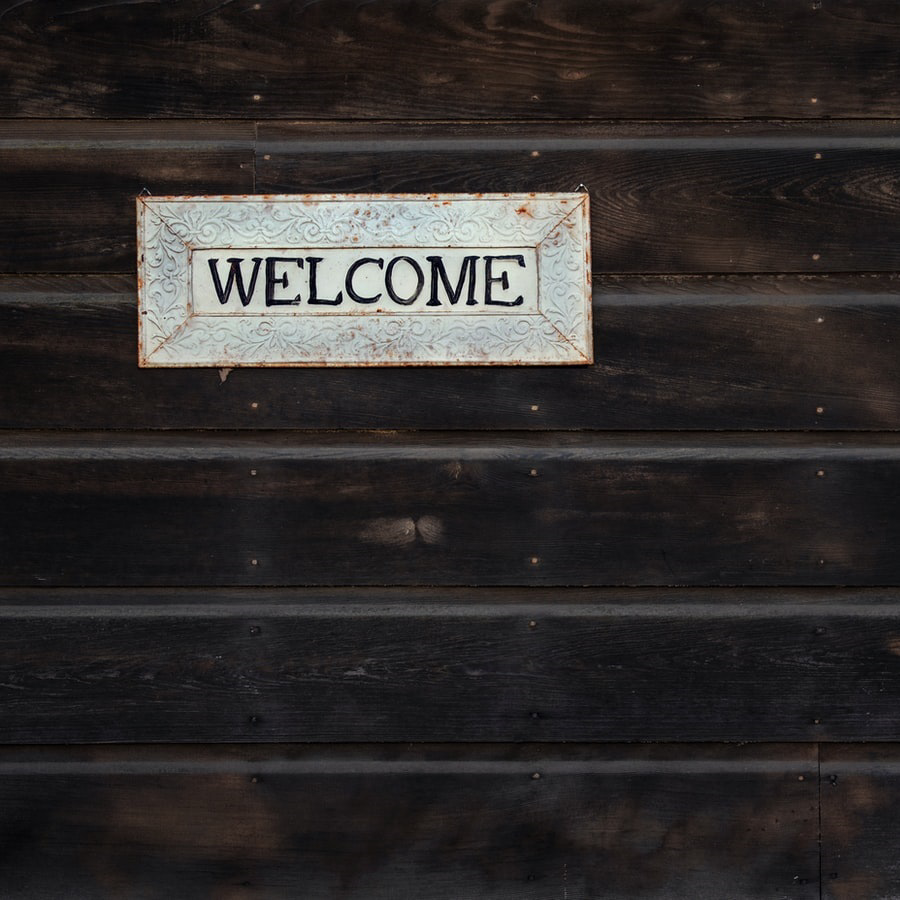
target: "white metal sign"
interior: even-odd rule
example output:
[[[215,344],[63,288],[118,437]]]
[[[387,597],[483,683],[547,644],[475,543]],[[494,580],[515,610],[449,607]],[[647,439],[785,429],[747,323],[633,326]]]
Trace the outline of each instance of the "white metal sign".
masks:
[[[226,196],[222,197],[139,197],[137,202],[139,317],[139,361],[142,366],[322,366],[518,364],[584,364],[592,362],[588,194]]]

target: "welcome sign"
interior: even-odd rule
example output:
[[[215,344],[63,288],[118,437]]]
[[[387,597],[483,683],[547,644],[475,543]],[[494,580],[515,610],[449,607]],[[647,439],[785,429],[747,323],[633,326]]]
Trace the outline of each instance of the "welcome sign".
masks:
[[[587,194],[489,194],[485,195],[337,195],[234,197],[138,197],[139,362],[143,366],[244,366],[534,364],[591,363],[590,249]]]

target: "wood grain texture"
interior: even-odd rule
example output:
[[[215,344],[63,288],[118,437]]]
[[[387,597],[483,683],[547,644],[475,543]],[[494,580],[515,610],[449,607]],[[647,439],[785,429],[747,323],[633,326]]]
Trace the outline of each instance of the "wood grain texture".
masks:
[[[244,193],[253,191],[252,124],[180,123],[153,128],[134,123],[107,126],[6,123],[0,132],[0,167],[5,174],[0,189],[0,272],[133,272],[135,268],[135,196],[146,190],[153,194],[210,193]]]
[[[601,898],[780,897],[801,900],[818,898],[817,793],[815,751],[795,746],[578,746],[549,750],[538,745],[476,747],[329,747],[326,751],[296,746],[235,748],[36,748],[0,751],[0,821],[5,889],[15,898],[72,897],[294,898],[358,900],[449,900],[461,897],[532,900],[563,896]]]
[[[882,0],[714,0],[245,0],[166,3],[0,2],[0,552],[0,894],[13,900],[121,898],[427,900],[774,898],[887,900],[900,894],[897,772],[900,737],[900,605],[900,575],[900,406],[899,205],[900,9]],[[134,203],[136,193],[572,190],[581,183],[592,193],[597,365],[578,369],[139,371],[136,361]]]
[[[897,201],[900,146],[893,123],[832,123],[806,125],[677,123],[661,124],[422,126],[260,125],[258,142],[249,123],[174,123],[114,123],[55,122],[0,125],[0,164],[8,175],[0,188],[0,273],[134,273],[134,197],[144,189],[154,194],[488,191],[571,191],[583,183],[591,192],[593,265],[596,273],[895,272],[900,266],[900,206]]]
[[[900,800],[900,744],[850,744],[823,747],[821,753],[822,866],[822,897],[828,900],[853,900],[864,897],[873,900],[889,900],[900,893],[900,866],[896,850],[900,835],[900,824],[897,817],[897,805]]]
[[[0,743],[181,742],[639,741],[896,740],[900,631],[897,590],[597,589],[426,589],[210,590],[6,589],[0,593],[0,700],[5,723]]]
[[[594,282],[595,365],[588,367],[509,367],[281,370],[240,368],[224,375],[213,369],[140,370],[137,366],[136,294],[133,277],[0,277],[0,427],[88,429],[164,428],[315,429],[356,428],[403,429],[897,429],[900,425],[900,308],[895,301],[900,284],[896,275],[788,277],[601,277]]]
[[[169,433],[152,435],[46,434],[8,433],[0,446],[0,582],[6,585],[614,585],[835,585],[886,585],[898,582],[900,448],[894,435],[823,438],[816,436],[686,435],[481,435]]]
[[[97,7],[70,0],[5,5],[2,18],[3,99],[0,114],[9,117],[84,117],[395,118],[413,119],[766,117],[801,118],[851,116],[896,117],[900,111],[897,50],[890,36],[900,20],[894,5],[873,0],[759,2],[688,4],[674,0],[546,0],[539,2],[468,0],[376,0],[364,4],[347,0],[294,4],[284,0],[224,4],[201,0],[161,6],[116,2]]]
[[[258,134],[257,189],[261,192],[349,191],[409,192],[572,190],[582,183],[591,191],[592,263],[597,273],[648,273],[889,271],[900,267],[897,191],[900,146],[884,125],[867,123],[783,126],[693,123],[522,127],[364,129],[355,125],[333,130],[262,123]]]

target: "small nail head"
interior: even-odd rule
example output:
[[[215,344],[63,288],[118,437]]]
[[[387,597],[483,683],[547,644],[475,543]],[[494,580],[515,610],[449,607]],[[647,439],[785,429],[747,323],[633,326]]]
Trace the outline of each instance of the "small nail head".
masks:
[[[529,628],[536,628],[537,624],[536,620],[532,620],[528,622]]]
[[[541,774],[538,772],[534,772],[531,776],[532,780],[538,780],[541,778]]]
[[[531,407],[531,411],[538,411],[540,408],[538,404],[532,404]]]
[[[533,555],[530,559],[530,563],[533,565],[537,565],[539,562],[539,557]]]
[[[258,566],[258,559],[254,558],[250,560],[251,565],[254,566]]]
[[[816,413],[820,415],[824,413],[825,412],[825,408],[821,406],[817,406],[819,407],[816,407]]]
[[[530,476],[535,477],[538,475],[538,471],[535,467],[530,470]]]
[[[259,403],[255,401],[252,401],[250,405],[252,409],[258,409],[259,405]]]
[[[811,257],[813,261],[819,261],[821,257],[822,256],[818,253],[813,253]]]
[[[826,473],[824,469],[819,469],[816,474],[818,475],[816,476],[821,478],[824,477]]]

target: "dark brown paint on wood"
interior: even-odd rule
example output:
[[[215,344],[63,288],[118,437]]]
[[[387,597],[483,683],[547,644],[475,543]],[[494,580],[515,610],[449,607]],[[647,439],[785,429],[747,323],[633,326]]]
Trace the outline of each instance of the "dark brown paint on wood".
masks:
[[[151,135],[139,128],[140,139],[133,138],[134,129],[126,129],[118,141],[91,128],[58,129],[55,142],[45,128],[23,135],[7,124],[0,145],[0,164],[6,176],[0,184],[0,272],[57,273],[61,272],[132,273],[136,270],[135,197],[145,191],[154,194],[212,194],[253,192],[254,166],[252,143],[246,139],[247,126],[233,126],[231,135],[224,135],[222,126],[195,129],[193,139],[187,137],[183,126],[167,137],[167,128],[160,128]]]
[[[189,748],[42,748],[0,751],[0,828],[5,887],[18,897],[79,896],[326,898],[357,900],[481,897],[514,900],[552,896],[687,898],[699,896],[818,898],[816,754],[809,748],[782,745],[633,747],[598,745],[553,749],[530,746],[409,747],[331,746],[324,750],[296,746]]]
[[[572,190],[581,183],[591,192],[592,262],[597,273],[645,273],[887,271],[900,267],[897,206],[893,197],[900,148],[878,128],[856,128],[808,125],[711,128],[680,123],[669,126],[596,125],[548,131],[546,127],[462,130],[448,135],[448,129],[348,129],[317,138],[309,126],[260,125],[256,188],[262,192],[351,192],[376,190],[386,192]]]
[[[0,581],[7,585],[355,585],[378,584],[664,585],[893,584],[900,578],[897,555],[900,452],[896,437],[873,435],[824,439],[815,436],[685,435],[422,435],[182,434],[122,435],[112,444],[107,434],[61,435],[18,433],[5,436],[0,463]]]
[[[900,795],[900,744],[850,744],[821,747],[822,864],[822,897],[828,900],[855,900],[859,898],[891,898],[900,893],[900,864],[896,851],[900,835],[897,806]]]
[[[405,129],[395,123],[368,129],[329,126],[260,126],[259,141],[249,139],[241,122],[230,136],[222,123],[198,124],[193,137],[184,124],[168,137],[166,125],[126,123],[118,140],[112,128],[60,123],[54,140],[46,126],[20,131],[8,124],[0,132],[0,163],[8,176],[0,189],[0,273],[133,273],[135,269],[134,197],[144,189],[153,194],[390,192],[572,191],[582,184],[591,192],[593,265],[596,273],[815,272],[893,272],[900,267],[900,234],[895,196],[899,144],[882,126],[852,128],[847,125],[735,126],[713,130],[703,123],[651,127],[604,124],[549,130],[545,127],[434,126]]]
[[[897,896],[897,746],[861,742],[898,740],[896,590],[746,589],[735,584],[898,584],[898,447],[892,434],[900,420],[896,338],[898,56],[893,38],[900,11],[879,0],[684,3],[673,0],[374,0],[142,3],[51,0],[0,9],[0,207],[0,272],[38,274],[0,285],[0,509],[0,582],[41,586],[5,590],[0,608],[0,705],[6,741],[186,741],[186,746],[0,747],[0,867],[4,897],[365,898],[885,898]],[[582,182],[593,194],[598,365],[583,369],[257,371],[138,371],[135,365],[134,194],[294,191],[571,190]],[[486,585],[596,583],[719,583],[715,589],[492,588]],[[476,588],[241,589],[236,584],[479,584]],[[687,435],[677,429],[859,429],[864,434]],[[292,429],[442,429],[456,434],[309,434]],[[702,744],[561,745],[614,738]],[[714,741],[778,737],[804,743],[747,746]],[[551,429],[648,430],[647,434],[591,435]],[[442,738],[453,745],[358,744]],[[51,585],[119,584],[121,589],[47,588]]]
[[[340,119],[679,118],[898,116],[897,55],[890,36],[900,17],[892,4],[846,0],[686,4],[670,0],[516,2],[391,0],[289,3],[285,0],[220,4],[197,0],[170,5],[113,2],[97,7],[67,0],[7,6],[2,19],[6,73],[0,113],[7,117],[203,117]]]
[[[900,697],[900,615],[897,590],[597,589],[356,589],[302,590],[91,590],[5,589],[0,594],[0,702],[6,717],[1,743],[351,741],[542,741],[896,740],[900,734],[895,716]]]
[[[212,369],[138,369],[135,285],[132,277],[0,277],[0,427],[17,428],[462,429],[898,429],[900,420],[900,311],[894,299],[900,283],[895,276],[754,277],[606,277],[594,280],[595,365],[588,367],[357,368],[298,370],[247,368],[224,372]]]

